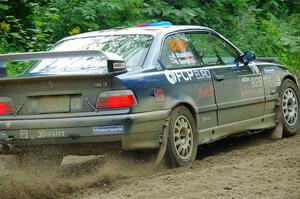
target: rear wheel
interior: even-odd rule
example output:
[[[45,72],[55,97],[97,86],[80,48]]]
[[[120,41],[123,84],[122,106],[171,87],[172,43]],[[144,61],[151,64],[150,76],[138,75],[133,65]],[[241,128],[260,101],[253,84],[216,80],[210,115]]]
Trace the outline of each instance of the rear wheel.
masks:
[[[287,79],[282,82],[282,83],[279,100],[280,108],[280,117],[282,121],[283,127],[283,135],[286,136],[291,136],[295,134],[296,134],[300,127],[300,120],[299,113],[300,115],[299,105],[299,101],[300,97],[299,90],[297,86],[292,80],[288,79]]]
[[[169,131],[167,150],[167,159],[168,157],[172,166],[185,166],[191,164],[195,159],[197,151],[198,146],[197,141],[197,136],[196,129],[195,120],[191,113],[187,108],[183,106],[179,106],[173,110],[170,116]]]

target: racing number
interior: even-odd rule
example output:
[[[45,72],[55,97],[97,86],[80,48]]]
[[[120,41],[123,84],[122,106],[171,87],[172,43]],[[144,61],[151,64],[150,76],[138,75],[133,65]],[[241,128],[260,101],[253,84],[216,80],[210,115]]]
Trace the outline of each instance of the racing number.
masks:
[[[254,77],[251,77],[251,80],[252,88],[259,88],[263,87],[263,81],[261,76],[257,77],[258,76]]]

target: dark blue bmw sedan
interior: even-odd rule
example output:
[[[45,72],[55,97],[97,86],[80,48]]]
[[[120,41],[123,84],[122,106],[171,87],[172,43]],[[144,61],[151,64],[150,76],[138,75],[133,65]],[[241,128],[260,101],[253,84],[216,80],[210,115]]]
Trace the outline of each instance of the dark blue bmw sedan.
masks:
[[[265,129],[272,129],[272,136],[278,137],[294,135],[300,127],[299,110],[299,87],[295,76],[289,73],[287,69],[270,58],[257,58],[252,51],[242,52],[223,36],[210,28],[199,26],[174,26],[167,22],[141,24],[137,27],[119,28],[81,34],[63,39],[47,52],[21,53],[0,55],[0,63],[3,72],[4,63],[12,61],[37,60],[23,75],[0,79],[0,135],[1,153],[8,154],[22,155],[29,152],[38,156],[44,152],[44,148],[51,147],[57,151],[60,157],[67,154],[88,154],[109,151],[116,146],[122,150],[140,150],[149,149],[158,151],[157,163],[165,154],[173,165],[182,166],[190,164],[194,161],[199,145],[209,143],[240,132],[255,133]]]

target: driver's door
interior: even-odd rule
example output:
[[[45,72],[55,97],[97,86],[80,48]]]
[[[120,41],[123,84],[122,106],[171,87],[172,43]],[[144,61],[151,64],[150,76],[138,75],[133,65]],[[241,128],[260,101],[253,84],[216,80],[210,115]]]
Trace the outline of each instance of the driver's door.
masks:
[[[195,33],[187,34],[187,36],[193,45],[199,56],[205,65],[210,71],[212,75],[216,101],[218,109],[217,113],[218,119],[218,125],[220,126],[257,117],[263,116],[264,110],[264,93],[262,75],[259,73],[258,68],[253,65],[249,65],[245,66],[237,61],[240,55],[239,51],[227,42],[215,34],[207,32]]]

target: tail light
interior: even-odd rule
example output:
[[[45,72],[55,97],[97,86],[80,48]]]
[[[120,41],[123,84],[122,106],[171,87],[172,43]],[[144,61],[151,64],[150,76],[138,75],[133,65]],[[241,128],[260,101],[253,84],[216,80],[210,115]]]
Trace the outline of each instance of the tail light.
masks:
[[[13,104],[11,98],[5,97],[0,97],[0,115],[6,115],[13,114],[15,111],[14,105]]]
[[[133,92],[130,90],[117,90],[115,91],[106,91],[99,94],[96,105],[96,109],[106,109],[123,108],[127,108],[135,106],[137,104],[136,99]]]

